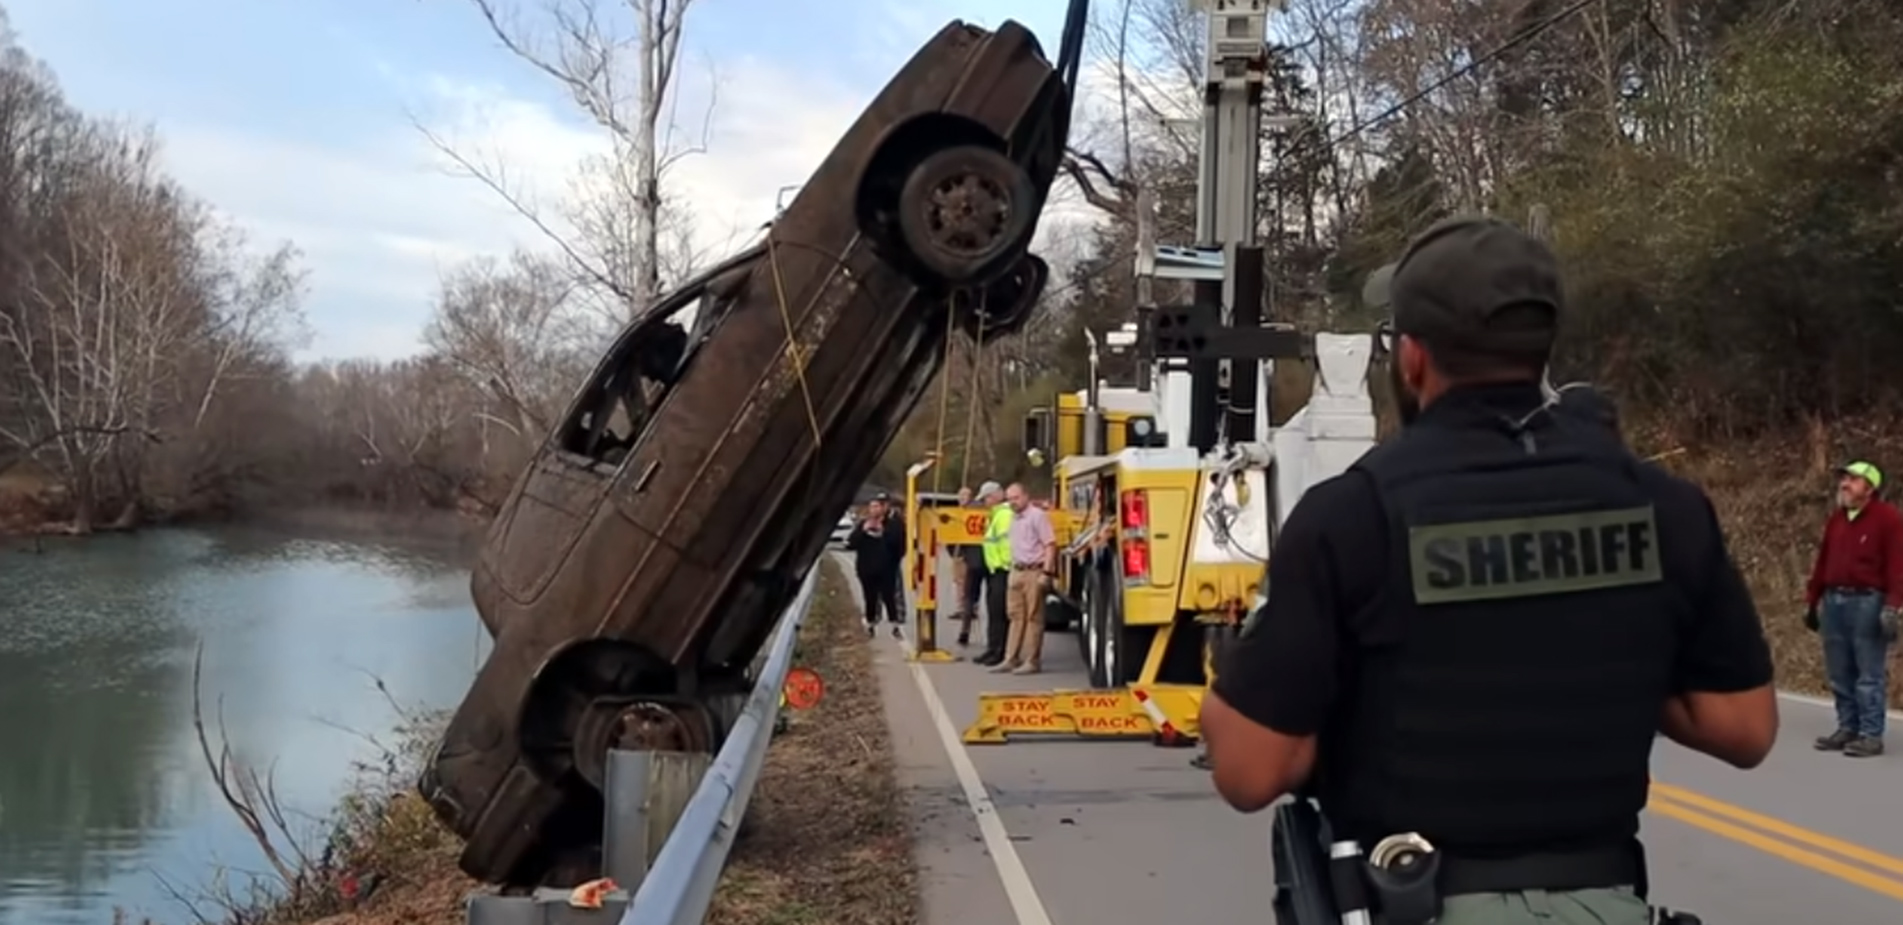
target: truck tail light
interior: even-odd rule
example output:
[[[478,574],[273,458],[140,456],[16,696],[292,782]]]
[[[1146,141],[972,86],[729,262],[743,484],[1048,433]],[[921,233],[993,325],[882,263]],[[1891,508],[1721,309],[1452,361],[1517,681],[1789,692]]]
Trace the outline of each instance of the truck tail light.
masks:
[[[1146,531],[1149,521],[1147,492],[1140,490],[1122,492],[1121,499],[1121,523],[1125,532]]]
[[[1122,529],[1120,541],[1123,577],[1127,584],[1147,584],[1150,577],[1150,552],[1147,540],[1149,517],[1147,493],[1141,490],[1124,491],[1120,497],[1120,521]]]
[[[1126,584],[1148,584],[1150,572],[1150,557],[1147,541],[1142,539],[1126,539],[1122,545],[1123,578]]]

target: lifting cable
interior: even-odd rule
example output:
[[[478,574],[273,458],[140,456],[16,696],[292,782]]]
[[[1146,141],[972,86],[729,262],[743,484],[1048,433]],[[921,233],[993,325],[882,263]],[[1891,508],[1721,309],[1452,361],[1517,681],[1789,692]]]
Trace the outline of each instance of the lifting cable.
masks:
[[[961,487],[969,485],[969,472],[971,467],[972,451],[976,420],[981,401],[981,364],[985,344],[984,333],[988,316],[982,304],[979,309],[977,330],[969,356],[971,367],[971,389],[967,402],[966,427],[962,451],[960,481]]]
[[[941,487],[940,480],[943,468],[939,463],[943,460],[945,427],[949,408],[951,364],[956,315],[956,294],[954,293],[947,306],[943,365],[941,373],[941,393],[937,418],[933,454],[933,493],[939,492]]]
[[[767,255],[775,293],[775,299],[782,319],[787,341],[787,352],[798,388],[803,399],[816,453],[822,445],[822,431],[818,420],[810,387],[806,377],[805,358],[796,339],[796,334],[777,257],[777,242],[773,230],[769,229],[766,240]]]
[[[943,467],[937,464],[943,461],[945,453],[945,431],[948,418],[952,379],[956,374],[951,362],[954,353],[958,297],[956,290],[948,300],[943,364],[941,374],[941,394],[937,418],[933,457],[934,463],[933,490],[935,494],[942,489]],[[976,312],[978,324],[970,356],[972,367],[972,385],[967,397],[966,424],[961,458],[960,487],[968,487],[971,458],[971,447],[978,405],[980,384],[979,363],[987,317],[985,310],[986,294],[981,292]]]

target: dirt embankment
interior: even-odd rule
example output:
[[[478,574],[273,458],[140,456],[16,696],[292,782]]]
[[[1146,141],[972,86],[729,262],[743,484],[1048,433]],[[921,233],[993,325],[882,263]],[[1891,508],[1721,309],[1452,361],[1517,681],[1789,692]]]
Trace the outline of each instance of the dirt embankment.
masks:
[[[828,556],[824,563],[814,608],[800,640],[796,663],[816,670],[825,681],[825,696],[814,710],[792,714],[790,729],[775,740],[750,810],[749,835],[738,844],[716,896],[710,925],[905,925],[919,921],[918,876],[872,651],[844,575]]]
[[[788,729],[775,737],[750,808],[748,824],[718,889],[710,922],[718,925],[903,925],[917,921],[917,875],[869,640],[861,632],[845,577],[827,560],[810,618],[802,631],[795,663],[817,670],[826,682],[825,698],[814,710],[790,714]],[[227,925],[463,925],[465,896],[477,887],[456,869],[460,842],[447,832],[411,788],[417,766],[444,717],[422,719],[406,731],[402,753],[366,774],[363,784],[337,811],[328,862],[308,873],[309,884],[295,901],[253,902],[224,917]]]
[[[1889,419],[1826,428],[1819,424],[1777,439],[1732,443],[1720,449],[1688,447],[1661,430],[1642,430],[1632,436],[1636,447],[1645,455],[1662,455],[1658,462],[1705,487],[1723,524],[1731,554],[1748,581],[1774,652],[1780,688],[1816,694],[1827,693],[1818,637],[1802,627],[1805,587],[1825,520],[1834,501],[1834,467],[1852,459],[1870,459],[1889,474],[1884,494],[1894,502],[1903,499],[1903,420]],[[1892,651],[1890,682],[1890,704],[1903,707],[1903,648]]]

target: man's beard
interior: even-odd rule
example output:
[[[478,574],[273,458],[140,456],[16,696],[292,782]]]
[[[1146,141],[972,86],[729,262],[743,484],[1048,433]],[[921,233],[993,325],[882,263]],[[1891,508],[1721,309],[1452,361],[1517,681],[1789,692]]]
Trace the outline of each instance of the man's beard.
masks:
[[[1389,362],[1389,376],[1399,418],[1403,427],[1412,424],[1420,413],[1421,409],[1418,397],[1412,394],[1406,386],[1400,371],[1398,361],[1392,358]]]

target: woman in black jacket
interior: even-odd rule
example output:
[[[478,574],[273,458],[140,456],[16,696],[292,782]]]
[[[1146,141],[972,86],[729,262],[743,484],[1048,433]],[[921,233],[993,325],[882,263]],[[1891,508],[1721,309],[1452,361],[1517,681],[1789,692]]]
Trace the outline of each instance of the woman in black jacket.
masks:
[[[865,514],[855,525],[847,541],[847,548],[854,553],[856,574],[860,582],[868,636],[875,632],[881,610],[885,613],[895,638],[899,637],[904,610],[900,601],[900,572],[904,561],[905,543],[903,522],[890,508],[889,499],[882,494],[869,502]]]

